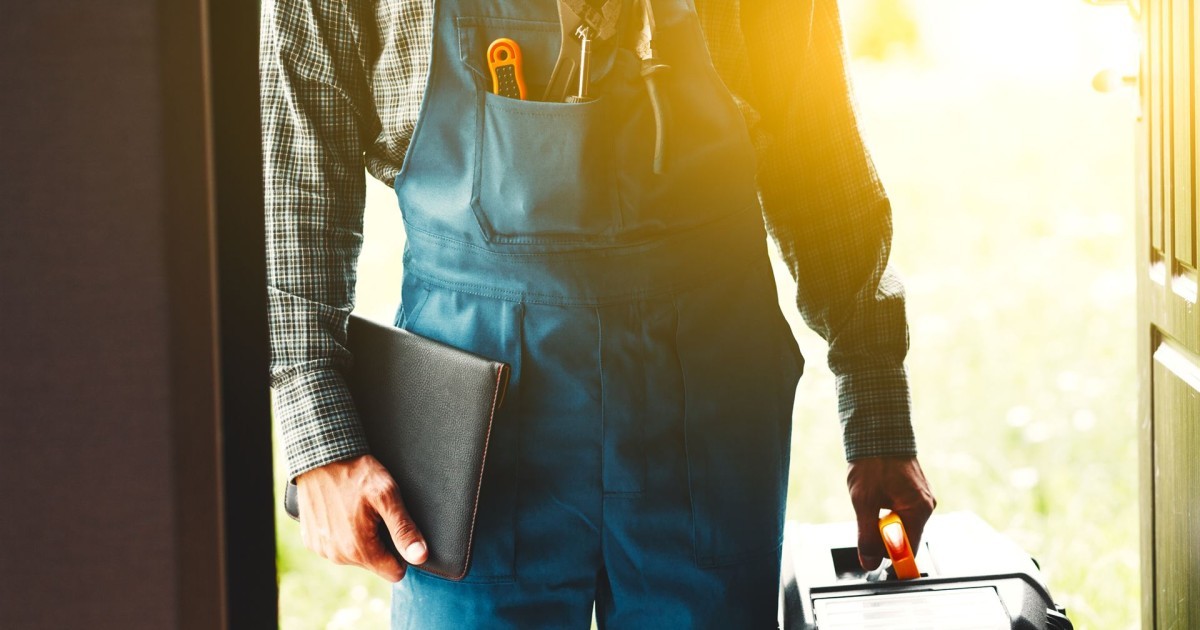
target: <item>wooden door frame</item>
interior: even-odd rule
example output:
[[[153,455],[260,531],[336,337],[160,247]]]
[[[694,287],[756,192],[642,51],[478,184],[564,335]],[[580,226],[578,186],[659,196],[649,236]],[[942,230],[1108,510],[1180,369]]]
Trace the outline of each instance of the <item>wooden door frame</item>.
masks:
[[[1144,0],[1139,9],[1143,43],[1139,85],[1140,114],[1137,129],[1137,220],[1139,431],[1139,485],[1142,627],[1151,628],[1180,622],[1175,579],[1194,586],[1197,580],[1194,566],[1179,571],[1169,554],[1179,552],[1178,523],[1160,502],[1169,505],[1178,497],[1180,462],[1191,463],[1188,456],[1180,458],[1170,437],[1175,428],[1195,421],[1198,415],[1193,393],[1200,390],[1200,323],[1197,319],[1198,289],[1196,202],[1196,116],[1196,0]],[[1170,389],[1182,383],[1189,393],[1181,399]]]
[[[278,607],[270,405],[264,213],[258,73],[259,3],[242,0],[158,1],[158,7],[167,171],[166,260],[170,285],[174,443],[177,555],[179,561],[178,618],[180,628],[265,629],[278,627]]]
[[[278,613],[269,370],[266,261],[258,63],[260,3],[243,0],[208,0],[210,78],[217,250],[220,315],[223,475],[227,626],[231,630],[278,627]]]

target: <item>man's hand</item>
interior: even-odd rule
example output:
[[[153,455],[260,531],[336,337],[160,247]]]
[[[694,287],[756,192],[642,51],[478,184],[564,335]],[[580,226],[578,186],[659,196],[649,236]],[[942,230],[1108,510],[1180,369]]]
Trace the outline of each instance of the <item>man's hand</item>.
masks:
[[[426,561],[428,554],[423,538],[406,511],[394,480],[382,465],[373,456],[365,455],[349,460],[334,462],[306,472],[297,477],[299,513],[303,544],[310,550],[335,563],[360,566],[391,582],[397,582],[404,578],[406,563],[418,565]],[[388,548],[380,537],[379,524],[382,520],[401,558]]]
[[[880,509],[889,509],[897,513],[901,519],[915,554],[925,525],[937,503],[916,458],[878,457],[851,461],[848,468],[847,483],[852,503],[857,515],[859,560],[862,567],[869,571],[878,567],[886,553],[878,527]]]

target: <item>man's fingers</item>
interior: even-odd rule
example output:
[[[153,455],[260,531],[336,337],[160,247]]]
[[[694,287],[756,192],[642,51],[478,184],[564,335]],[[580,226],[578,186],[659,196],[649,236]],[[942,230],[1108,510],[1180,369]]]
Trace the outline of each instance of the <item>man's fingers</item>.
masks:
[[[904,526],[905,532],[914,556],[917,554],[924,528],[924,521],[912,516],[907,516],[901,513],[898,513]]]
[[[421,534],[404,507],[397,491],[394,486],[373,496],[371,502],[380,515],[395,546],[405,561],[414,565],[424,564],[428,557],[428,549]]]
[[[860,565],[867,571],[876,569],[880,564],[886,552],[884,548],[878,527],[878,508],[870,509],[865,508],[857,510],[858,534],[858,553]]]
[[[382,578],[390,582],[399,582],[405,575],[405,563],[388,551],[381,540],[376,536],[374,531],[368,535],[364,535],[363,540],[367,546],[360,550],[360,566],[373,572]]]
[[[879,512],[883,499],[877,479],[883,462],[877,458],[868,458],[850,462],[847,473],[847,484],[852,505],[856,514],[858,530],[858,556],[860,564],[867,571],[876,569],[886,554],[878,528]]]
[[[937,503],[919,466],[914,460],[911,467],[906,467],[902,486],[892,491],[895,497],[894,510],[903,522],[911,546],[916,554],[926,524],[936,507]]]
[[[924,527],[931,516],[936,503],[930,497],[928,501],[923,500],[914,504],[898,507],[895,511],[903,523],[909,541],[915,555],[918,549],[923,533]]]
[[[936,506],[936,502],[917,460],[912,457],[870,457],[849,462],[847,484],[858,519],[860,561],[865,569],[875,569],[886,553],[878,528],[878,511],[882,508],[893,509],[902,520],[910,543],[915,554],[922,538],[925,525]]]
[[[427,554],[421,535],[404,509],[394,480],[377,460],[368,454],[348,459],[333,461],[303,473],[297,477],[300,504],[302,536],[307,547],[319,555],[335,563],[362,567],[391,582],[402,580],[409,563],[419,564],[426,560]],[[402,550],[399,554],[393,549],[393,545]]]

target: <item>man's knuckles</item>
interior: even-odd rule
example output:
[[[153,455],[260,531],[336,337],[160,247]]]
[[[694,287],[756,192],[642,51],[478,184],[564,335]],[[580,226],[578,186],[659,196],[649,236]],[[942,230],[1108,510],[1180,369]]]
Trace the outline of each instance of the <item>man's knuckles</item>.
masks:
[[[927,493],[921,493],[916,497],[904,502],[902,506],[896,510],[900,513],[902,518],[911,519],[918,519],[922,522],[927,521],[936,508],[937,504],[935,499]]]
[[[369,502],[377,504],[389,504],[395,502],[398,495],[398,487],[394,480],[389,476],[385,475],[375,475],[366,483],[363,492],[364,495]]]
[[[404,547],[413,542],[415,542],[419,539],[419,535],[417,527],[409,517],[399,519],[399,521],[390,525],[390,532],[394,539],[400,541]]]
[[[339,564],[354,565],[363,565],[367,564],[374,559],[374,554],[367,546],[356,540],[349,541],[336,541],[329,545],[328,550],[332,557],[326,556],[332,560]]]

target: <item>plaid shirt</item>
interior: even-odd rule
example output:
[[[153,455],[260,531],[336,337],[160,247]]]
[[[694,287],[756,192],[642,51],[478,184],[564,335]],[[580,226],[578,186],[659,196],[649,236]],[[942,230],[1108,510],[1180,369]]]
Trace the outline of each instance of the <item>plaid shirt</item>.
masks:
[[[290,477],[329,462],[368,452],[341,370],[353,360],[345,347],[347,320],[353,306],[356,263],[362,242],[366,172],[390,185],[400,168],[417,119],[432,47],[432,0],[264,0],[260,60],[266,189],[271,375]],[[888,268],[892,229],[890,205],[860,136],[849,85],[836,0],[694,0],[715,66],[741,108],[760,155],[759,184],[765,222],[798,284],[797,303],[806,322],[829,342],[828,362],[836,377],[846,458],[916,454],[904,360],[908,345],[903,286]]]

